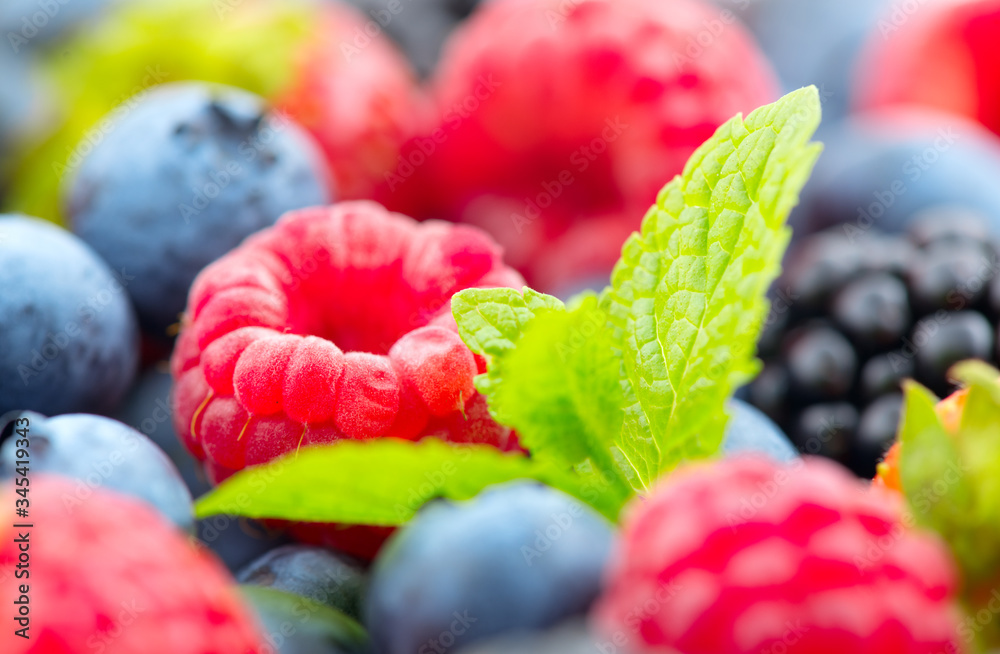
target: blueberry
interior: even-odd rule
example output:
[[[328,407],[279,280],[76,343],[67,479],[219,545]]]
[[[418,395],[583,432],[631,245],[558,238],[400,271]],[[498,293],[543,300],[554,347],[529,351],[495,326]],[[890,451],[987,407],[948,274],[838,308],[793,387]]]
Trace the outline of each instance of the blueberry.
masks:
[[[106,488],[143,499],[184,530],[193,530],[192,499],[177,470],[163,452],[144,435],[111,418],[84,414],[70,414],[49,418],[30,412],[12,412],[0,419],[0,427],[5,427],[17,417],[27,417],[29,421],[28,434],[31,473],[53,473],[78,480],[76,498],[66,498],[67,503],[87,501],[95,488]],[[15,433],[4,440],[0,450],[0,477],[8,479],[16,476],[18,439]]]
[[[826,147],[802,193],[801,204],[793,211],[790,221],[795,239],[838,225],[856,242],[861,242],[874,230],[892,233],[902,233],[923,208],[945,206],[974,211],[986,217],[988,233],[1000,236],[1000,195],[995,180],[1000,178],[1000,139],[982,127],[948,114],[897,109],[857,114],[831,126],[822,137]]]
[[[321,548],[302,545],[288,545],[274,549],[254,561],[240,571],[236,579],[241,583],[266,587],[305,597],[339,610],[350,617],[359,619],[361,596],[366,580],[366,576],[359,563],[344,556]]]
[[[458,654],[603,654],[611,652],[618,654],[627,654],[632,651],[621,647],[618,641],[611,642],[606,638],[597,636],[589,632],[584,622],[579,620],[572,620],[547,630],[529,633],[520,633],[493,638],[460,650]]]
[[[327,606],[299,596],[278,590],[256,586],[241,586],[242,593],[256,612],[260,620],[265,646],[260,650],[280,654],[364,654],[368,652],[367,637],[363,629],[357,622]]]
[[[973,311],[962,311],[948,314],[941,318],[933,316],[920,321],[915,327],[910,339],[916,350],[916,366],[919,380],[941,396],[951,390],[947,378],[947,371],[954,364],[966,359],[992,360],[995,334],[990,322],[980,313]]]
[[[901,393],[892,393],[879,398],[865,409],[860,418],[851,469],[863,478],[873,478],[876,472],[876,462],[880,460],[895,441],[900,418],[903,399]]]
[[[519,482],[493,487],[471,501],[455,504],[438,500],[426,506],[412,521],[393,536],[375,562],[366,601],[365,619],[378,654],[411,654],[442,645],[457,648],[501,633],[544,628],[586,611],[600,589],[601,574],[613,541],[612,528],[604,519],[561,492],[534,483]]]
[[[123,278],[111,270],[87,245],[69,233],[48,222],[20,216],[0,215],[0,344],[0,415],[11,410],[31,410],[50,415],[73,412],[107,413],[117,405],[129,388],[139,363],[138,334],[134,312],[123,289]]]
[[[760,411],[743,401],[732,399],[729,404],[730,419],[727,425],[722,446],[723,452],[728,455],[755,453],[767,455],[775,460],[785,462],[793,460],[798,457],[798,453],[786,436],[774,422]]]
[[[861,373],[861,397],[866,400],[873,400],[885,394],[900,391],[902,380],[914,376],[914,364],[912,355],[908,356],[901,350],[896,350],[891,352],[873,357],[864,364]]]
[[[852,385],[857,364],[856,355],[848,340],[836,330],[825,326],[807,326],[789,338],[786,354],[787,367],[789,374],[789,388],[791,393],[797,396],[810,399],[834,399],[844,396]]]
[[[173,426],[171,402],[173,383],[172,377],[166,367],[157,365],[151,368],[141,375],[113,417],[143,433],[164,451],[178,469],[193,496],[200,496],[211,488],[200,465],[188,451],[176,433]]]
[[[37,0],[4,0],[0,5],[0,32],[4,35],[5,47],[13,49],[18,53],[35,50],[40,46],[50,44],[84,21],[92,19],[115,2],[123,0],[57,0],[57,4],[42,3]]]
[[[803,411],[798,420],[794,434],[795,442],[799,450],[806,454],[820,455],[846,463],[855,438],[859,418],[857,410],[850,403],[828,403],[811,405]]]
[[[898,278],[885,273],[870,273],[848,284],[837,293],[832,303],[832,317],[853,339],[855,344],[863,348],[891,345],[904,335],[910,325],[909,300],[906,287]]]
[[[67,179],[68,215],[74,231],[118,270],[123,270],[143,328],[155,336],[164,337],[168,326],[178,321],[194,276],[206,265],[236,246],[248,235],[273,223],[288,210],[329,202],[328,174],[316,145],[298,126],[267,112],[262,99],[239,89],[196,83],[179,83],[160,86],[144,94],[133,106],[112,113],[111,130]]]
[[[275,548],[292,543],[283,529],[270,523],[224,515],[217,515],[198,521],[196,528],[198,540],[215,554],[234,575],[253,561]]]
[[[838,116],[848,113],[850,96],[852,65],[869,33],[874,27],[884,0],[759,0],[716,0],[717,4],[732,12],[734,8],[752,31],[763,49],[773,63],[785,87],[789,90],[816,83],[820,90],[824,116]]]

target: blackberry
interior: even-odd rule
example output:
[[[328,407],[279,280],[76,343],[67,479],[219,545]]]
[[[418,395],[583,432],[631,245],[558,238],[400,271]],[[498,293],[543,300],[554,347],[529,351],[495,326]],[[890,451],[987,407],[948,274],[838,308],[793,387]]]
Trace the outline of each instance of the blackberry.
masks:
[[[759,345],[765,368],[748,388],[745,397],[777,423],[803,452],[831,457],[850,467],[859,476],[872,477],[876,464],[894,439],[902,400],[901,381],[912,377],[943,397],[953,389],[946,372],[957,361],[974,358],[996,363],[1000,297],[1000,281],[997,244],[990,239],[987,219],[965,209],[943,206],[926,209],[911,217],[907,233],[890,234],[837,227],[810,236],[792,246],[786,260],[785,272],[772,290],[772,308]]]

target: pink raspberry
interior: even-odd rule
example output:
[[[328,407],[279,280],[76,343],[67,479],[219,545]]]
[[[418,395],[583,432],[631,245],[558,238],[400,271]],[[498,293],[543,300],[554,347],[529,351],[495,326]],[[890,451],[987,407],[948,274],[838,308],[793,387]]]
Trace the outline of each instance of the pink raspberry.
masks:
[[[390,437],[415,440],[431,435],[453,442],[486,443],[505,450],[517,448],[516,437],[489,417],[482,397],[476,393],[472,379],[484,366],[459,339],[449,303],[454,292],[474,286],[523,286],[520,276],[502,264],[500,248],[478,229],[435,221],[419,223],[369,202],[350,202],[289,213],[204,270],[191,288],[185,322],[170,364],[176,381],[174,423],[189,450],[202,461],[216,482],[247,466],[261,464],[300,447],[339,440]],[[343,546],[365,556],[373,552],[366,536],[357,547]],[[338,528],[336,535],[353,533]]]
[[[494,235],[506,250],[508,263],[524,271],[532,283],[552,287],[587,272],[608,272],[620,249],[619,239],[593,244],[601,255],[584,262],[568,247],[563,263],[554,262],[550,250],[572,229],[610,216],[633,231],[660,188],[682,169],[690,154],[734,113],[749,111],[778,97],[778,86],[767,60],[733,14],[700,0],[494,0],[482,4],[448,44],[432,89],[438,118],[430,131],[403,148],[401,165],[386,178],[394,195],[390,204],[421,216],[443,216],[482,227]]]
[[[221,565],[204,550],[200,550],[155,511],[138,501],[99,488],[85,498],[78,496],[78,484],[57,477],[39,476],[31,478],[30,503],[29,567],[17,568],[21,552],[15,540],[27,531],[10,525],[25,522],[13,516],[16,496],[12,482],[4,487],[0,525],[0,596],[12,603],[22,595],[21,584],[29,585],[29,640],[14,634],[22,626],[8,618],[0,635],[0,650],[6,654],[68,654],[74,652],[103,652],[118,654],[253,654],[266,651],[253,615],[242,603],[234,582]]]
[[[739,458],[681,469],[661,484],[625,521],[621,549],[608,572],[608,588],[595,610],[595,618],[606,637],[637,652],[680,652],[694,654],[784,652],[788,654],[932,654],[962,651],[957,639],[956,572],[943,544],[933,537],[902,526],[899,499],[865,487],[836,464],[815,458],[786,466],[760,459]]]

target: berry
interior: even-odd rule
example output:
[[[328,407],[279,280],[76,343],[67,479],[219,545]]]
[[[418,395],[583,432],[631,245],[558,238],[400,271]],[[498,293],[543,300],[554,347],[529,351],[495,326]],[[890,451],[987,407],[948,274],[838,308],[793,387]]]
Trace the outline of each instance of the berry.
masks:
[[[902,222],[908,226],[904,233],[886,234],[871,226],[862,233],[836,227],[807,237],[790,247],[786,270],[772,291],[778,319],[770,320],[760,350],[765,365],[762,374],[750,384],[745,397],[789,434],[800,451],[831,457],[850,467],[861,477],[870,478],[895,435],[903,379],[914,378],[941,396],[953,387],[946,374],[952,365],[966,359],[995,360],[1000,308],[992,305],[988,297],[997,278],[997,243],[989,235],[989,221],[975,212],[952,206],[924,210]]]
[[[883,8],[888,4],[882,0],[813,0],[809,2],[794,0],[745,0],[738,2],[715,0],[717,5],[735,13],[747,25],[774,66],[786,89],[794,89],[813,84],[819,88],[825,118],[838,118],[849,111],[853,64],[858,58],[865,38],[875,25]]]
[[[412,0],[405,10],[399,5],[390,5],[380,0],[348,0],[352,4],[369,16],[395,40],[406,54],[414,67],[425,77],[430,75],[437,64],[442,46],[452,30],[459,26],[461,21],[468,17],[481,0]]]
[[[733,399],[729,403],[730,418],[727,425],[722,447],[723,452],[730,456],[754,453],[768,456],[777,461],[786,462],[798,457],[798,453],[785,435],[770,418],[757,409],[741,400]]]
[[[285,117],[268,113],[262,100],[238,89],[193,83],[163,85],[146,94],[115,123],[115,128],[83,159],[68,188],[68,216],[74,231],[116,269],[129,275],[126,289],[135,304],[143,329],[164,338],[168,326],[177,322],[193,279],[201,269],[237,245],[248,235],[271,224],[287,210],[324,203],[331,199],[327,184],[328,173],[312,140]]]
[[[238,582],[295,594],[338,610],[352,618],[359,619],[361,598],[366,579],[366,575],[357,562],[320,548],[298,545],[288,545],[271,550],[242,569],[237,576]]]
[[[868,109],[897,105],[923,105],[978,120],[995,132],[1000,133],[1000,119],[996,110],[998,98],[995,88],[998,80],[996,40],[1000,35],[1000,5],[994,0],[968,0],[960,3],[934,3],[923,10],[906,14],[903,23],[884,21],[878,33],[872,34],[857,70],[861,73],[857,79],[856,104]],[[949,93],[939,93],[945,83]]]
[[[170,363],[176,381],[174,424],[180,436],[216,482],[247,465],[258,465],[305,445],[327,443],[343,438],[397,437],[414,440],[430,434],[455,442],[479,442],[515,450],[517,440],[488,417],[484,401],[471,384],[478,369],[474,358],[458,337],[449,302],[455,291],[474,286],[521,286],[520,276],[502,265],[498,247],[477,229],[434,221],[419,224],[370,202],[354,202],[289,213],[273,228],[264,230],[206,269],[194,283],[189,297],[187,318]],[[321,533],[307,536],[309,541],[337,544],[358,555],[371,557],[388,530],[334,529],[332,543]]]
[[[265,650],[277,654],[368,654],[367,639],[363,629],[354,621],[324,605],[305,598],[278,590],[255,586],[242,586],[241,590],[256,612],[264,632]]]
[[[401,146],[426,118],[425,100],[409,67],[386,35],[369,36],[367,17],[340,3],[261,1],[218,3],[201,0],[175,0],[171,2],[119,2],[88,28],[60,44],[59,56],[47,57],[42,64],[45,79],[55,79],[51,102],[55,108],[72,107],[72,111],[50,112],[44,141],[30,140],[18,152],[8,201],[14,209],[58,221],[62,218],[58,189],[61,177],[75,170],[81,156],[105,136],[103,119],[125,100],[129,108],[159,83],[192,80],[231,85],[257,94],[311,132],[327,157],[338,198],[368,198],[384,180],[384,174],[397,166]],[[121,110],[110,115],[111,123],[123,119]]]
[[[512,634],[489,639],[461,650],[460,654],[510,654],[515,652],[529,654],[608,654],[613,652],[617,654],[629,654],[610,642],[602,642],[591,634],[581,620],[571,620],[554,628],[537,632]]]
[[[1000,140],[980,126],[953,115],[912,109],[896,108],[849,116],[826,127],[824,137],[825,149],[801,195],[801,201],[789,218],[795,240],[837,225],[854,245],[866,242],[873,230],[893,234],[905,231],[926,210],[942,210],[963,215],[970,211],[980,214],[989,233],[1000,236],[1000,195],[991,181],[1000,176]]]
[[[627,516],[618,550],[607,575],[607,587],[594,612],[594,620],[606,634],[624,634],[637,652],[748,653],[780,650],[792,654],[920,652],[960,651],[957,634],[956,571],[944,544],[928,534],[909,530],[901,524],[902,507],[887,494],[870,491],[833,463],[814,458],[784,466],[764,459],[739,458],[688,467],[671,475]]]
[[[533,483],[517,482],[491,488],[471,501],[460,503],[432,502],[393,537],[375,562],[366,600],[365,619],[377,654],[408,654],[440,646],[457,648],[503,633],[544,628],[585,611],[599,591],[601,573],[613,540],[611,526],[596,513],[556,490]]]
[[[49,418],[29,412],[12,412],[3,419],[0,431],[11,431],[18,417],[28,418],[30,424],[28,430],[30,470],[64,476],[76,481],[73,494],[62,499],[68,505],[86,502],[96,488],[102,487],[146,501],[168,519],[184,530],[193,530],[192,497],[177,470],[164,453],[148,438],[124,424],[106,417],[82,414],[70,414]],[[18,460],[19,438],[12,433],[2,443],[0,450],[0,479],[11,479],[17,476]]]
[[[138,332],[135,316],[123,287],[132,271],[112,271],[87,245],[69,233],[43,221],[22,216],[0,215],[0,288],[4,289],[0,302],[0,415],[12,410],[32,410],[50,415],[83,411],[103,413],[112,410],[126,393],[138,366]]]
[[[35,527],[30,535],[31,609],[28,640],[15,636],[13,626],[0,633],[0,650],[10,654],[104,650],[118,654],[200,654],[211,651],[250,654],[265,651],[253,617],[243,604],[230,578],[216,561],[195,546],[146,504],[99,487],[87,500],[68,508],[62,499],[75,493],[73,482],[40,474],[31,479],[31,517]],[[19,554],[14,514],[14,484],[7,484],[2,505],[7,513],[0,526],[0,593],[15,600],[20,594],[19,585],[26,582],[14,576]]]
[[[689,48],[718,16],[718,11],[695,0],[675,0],[668,5],[657,0],[493,0],[482,5],[447,44],[433,85],[436,117],[427,131],[403,149],[402,156],[415,170],[400,168],[388,176],[389,206],[422,217],[443,217],[476,225],[492,233],[508,253],[508,260],[542,290],[559,288],[589,274],[607,274],[619,254],[619,246],[666,181],[681,171],[689,155],[729,117],[775,98],[776,87],[770,67],[740,24],[729,24],[693,57]],[[615,233],[615,237],[590,240],[586,232]]]
[[[211,489],[199,464],[184,446],[173,427],[171,405],[173,390],[173,381],[168,369],[158,364],[143,373],[132,388],[113,417],[145,435],[165,453],[176,467],[193,496],[199,496]]]

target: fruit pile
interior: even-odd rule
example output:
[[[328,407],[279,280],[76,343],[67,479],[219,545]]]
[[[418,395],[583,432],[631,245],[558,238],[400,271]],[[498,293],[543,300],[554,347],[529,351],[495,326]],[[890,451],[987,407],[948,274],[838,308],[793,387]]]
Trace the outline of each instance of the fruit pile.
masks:
[[[974,654],[1000,650],[1000,505],[996,502],[1000,452],[1000,291],[1000,144],[990,90],[1000,4],[979,0],[918,6],[827,0],[182,0],[9,1],[0,8],[0,144],[0,552],[0,600],[7,611],[0,652],[142,654],[762,654]]]
[[[747,398],[782,427],[801,451],[833,458],[852,468],[861,477],[872,478],[876,465],[895,438],[902,401],[902,380],[914,378],[941,396],[953,387],[947,373],[954,364],[970,358],[994,362],[1000,321],[1000,280],[997,275],[997,252],[986,223],[976,213],[939,206],[912,218],[906,234],[883,234],[875,230],[835,228],[806,237],[790,249],[783,274],[774,287],[771,311],[759,348],[765,369],[748,387]]]

